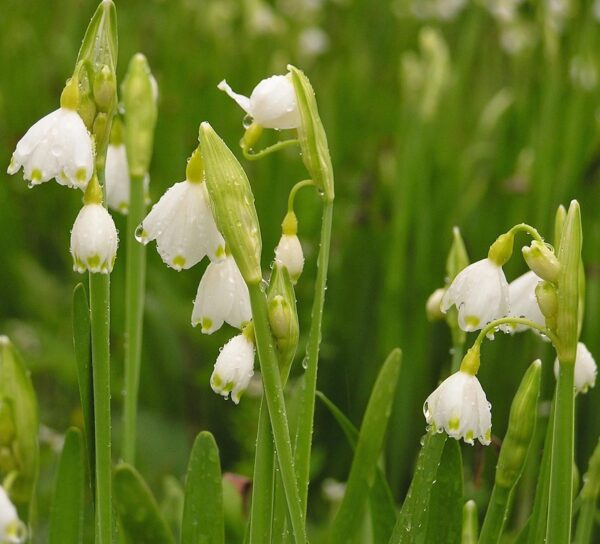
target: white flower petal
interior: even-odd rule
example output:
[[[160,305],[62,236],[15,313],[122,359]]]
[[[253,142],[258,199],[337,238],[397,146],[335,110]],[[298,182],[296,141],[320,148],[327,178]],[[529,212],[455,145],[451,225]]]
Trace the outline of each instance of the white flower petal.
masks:
[[[0,485],[0,542],[5,543],[13,543],[18,544],[26,541],[27,533],[25,524],[19,519],[17,511],[7,494],[4,488]]]
[[[226,80],[222,80],[217,87],[218,89],[223,91],[235,101],[247,114],[251,114],[250,99],[243,95],[234,92],[231,87],[227,84]]]
[[[109,144],[107,149],[105,169],[106,196],[108,206],[112,209],[120,212],[126,214],[129,208],[130,194],[130,180],[126,150],[125,145],[122,144],[118,145]]]
[[[13,175],[23,166],[24,176],[33,185],[45,182],[52,178],[61,184],[73,187],[85,188],[93,172],[93,142],[81,118],[76,111],[65,108],[60,108],[47,115],[32,126],[18,143],[7,172]]]
[[[577,393],[586,393],[588,389],[594,387],[597,375],[597,365],[592,355],[583,342],[579,342],[577,346],[576,357],[574,372],[574,384]],[[556,358],[554,365],[554,373],[556,378],[558,379],[559,369],[559,362]]]
[[[509,300],[508,285],[502,268],[486,258],[469,265],[458,274],[446,292],[442,300],[441,310],[445,313],[451,306],[456,305],[458,312],[458,319],[460,327],[467,332],[481,329],[489,322],[507,315],[509,311]]]
[[[458,371],[446,379],[426,400],[424,406],[424,413],[427,423],[433,426],[440,433],[443,429],[450,436],[458,440],[462,438],[468,443],[472,444],[475,438],[485,445],[489,444],[491,440],[491,407],[477,378],[466,372]]]
[[[296,235],[289,235],[283,234],[275,250],[275,260],[277,264],[287,268],[291,279],[295,283],[300,276],[302,272],[304,264],[304,257],[300,241]]]
[[[231,398],[235,404],[238,404],[242,394],[246,390],[253,375],[254,355],[254,345],[247,339],[245,335],[241,334],[231,339],[222,349],[214,366],[214,370],[210,380],[212,389],[217,393],[227,397],[231,392]]]
[[[101,204],[89,204],[83,206],[76,219],[72,230],[70,248],[74,263],[74,270],[81,273],[87,270],[93,273],[111,273],[116,256],[118,241],[117,231],[113,219],[107,210]]]
[[[509,285],[509,295],[510,307],[509,316],[526,318],[542,326],[545,326],[545,319],[539,307],[536,296],[535,291],[537,284],[543,280],[531,270],[512,281]],[[524,325],[510,325],[505,327],[508,332],[520,332],[530,329]]]

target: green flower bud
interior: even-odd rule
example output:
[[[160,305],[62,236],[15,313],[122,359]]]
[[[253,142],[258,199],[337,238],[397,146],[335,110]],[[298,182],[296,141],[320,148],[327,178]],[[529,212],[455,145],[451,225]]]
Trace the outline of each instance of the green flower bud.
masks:
[[[13,497],[15,502],[24,503],[30,500],[38,473],[39,455],[38,434],[39,422],[36,396],[26,367],[7,336],[0,336],[0,398],[11,406],[15,434],[12,446],[17,465],[18,475],[13,485]]]
[[[0,400],[0,446],[10,446],[14,439],[15,435],[14,417],[10,403],[5,400]]]
[[[210,198],[212,211],[219,230],[223,236],[246,283],[257,284],[263,279],[260,262],[262,246],[259,223],[254,204],[254,198],[249,181],[243,169],[233,154],[208,123],[203,122],[200,127],[199,135],[200,147],[204,164],[206,179],[206,185]]]
[[[544,281],[537,284],[535,291],[537,302],[541,312],[547,320],[552,320],[556,317],[558,309],[558,296],[556,286],[549,281]]]
[[[106,113],[99,112],[96,116],[93,124],[92,131],[96,145],[96,165],[97,169],[104,170],[105,152],[99,152],[100,149],[104,150],[108,144],[110,133],[111,117]]]
[[[334,181],[333,170],[325,131],[319,115],[313,88],[304,73],[292,65],[288,65],[295,91],[302,124],[298,128],[298,136],[302,152],[302,158],[306,168],[316,185],[323,193],[326,200],[330,201],[334,200]]]
[[[512,255],[514,242],[514,234],[510,231],[499,236],[490,247],[488,253],[488,258],[493,262],[499,266],[503,266],[508,261]]]
[[[558,279],[558,307],[556,332],[558,337],[557,355],[561,363],[575,364],[576,353],[578,340],[578,310],[580,295],[580,277],[582,240],[580,208],[578,202],[574,200],[570,204],[563,228],[558,259],[560,263],[560,273]]]
[[[0,449],[0,474],[9,474],[18,470],[17,462],[10,447],[2,446]]]
[[[157,109],[155,93],[155,83],[146,59],[141,53],[137,53],[131,60],[122,87],[122,92],[125,111],[125,142],[130,173],[132,177],[143,178],[148,172],[153,149],[154,132],[157,115]]]
[[[526,246],[522,248],[522,254],[530,269],[543,279],[555,283],[557,282],[560,270],[560,264],[554,253],[553,249],[546,244],[535,239],[530,246]]]
[[[507,432],[500,453],[496,470],[495,482],[497,486],[511,490],[518,480],[522,472],[534,430],[537,416],[537,405],[540,387],[541,369],[541,360],[536,360],[530,365],[523,378],[511,406]]]
[[[292,282],[286,267],[275,264],[271,277],[267,297],[268,317],[272,333],[276,341],[280,359],[280,367],[283,381],[287,380],[290,368],[297,349],[299,337],[299,324],[296,305],[296,300]]]
[[[558,254],[562,235],[563,226],[566,218],[567,212],[564,206],[561,204],[558,208],[555,216],[554,235],[554,245],[556,253]]]
[[[104,112],[110,112],[114,110],[116,102],[116,81],[114,72],[106,65],[104,65],[94,79],[93,86],[93,91],[95,103],[99,111]]]
[[[243,137],[240,142],[240,147],[245,150],[250,151],[257,142],[262,134],[263,130],[262,126],[256,123],[252,123],[246,129]]]
[[[92,97],[90,93],[81,93],[80,98],[78,112],[87,128],[91,133],[93,130],[93,126],[97,111],[95,102]]]

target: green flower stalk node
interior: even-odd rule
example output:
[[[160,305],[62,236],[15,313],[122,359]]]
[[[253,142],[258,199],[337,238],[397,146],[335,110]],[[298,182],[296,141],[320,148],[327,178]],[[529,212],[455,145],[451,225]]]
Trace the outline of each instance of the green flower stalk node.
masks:
[[[501,235],[500,235],[490,247],[488,253],[488,258],[497,265],[501,267],[509,260],[513,253],[514,239],[514,233],[510,231]]]
[[[467,352],[464,357],[460,365],[460,370],[474,376],[477,374],[480,364],[480,343],[475,343]]]

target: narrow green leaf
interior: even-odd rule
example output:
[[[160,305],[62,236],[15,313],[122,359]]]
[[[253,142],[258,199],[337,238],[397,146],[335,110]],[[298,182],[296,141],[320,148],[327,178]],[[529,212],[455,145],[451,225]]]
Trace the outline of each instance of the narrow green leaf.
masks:
[[[359,528],[362,518],[360,513],[365,505],[369,491],[373,484],[378,460],[380,455],[391,410],[400,369],[401,353],[398,348],[391,352],[380,371],[369,400],[358,439],[344,498],[332,526],[331,533],[331,541],[339,544],[351,541]]]
[[[84,430],[89,474],[95,474],[95,462],[94,415],[93,388],[91,357],[91,332],[90,315],[87,296],[83,283],[79,283],[74,289],[73,296],[73,330],[74,348],[84,425]]]
[[[77,63],[85,61],[91,62],[95,66],[103,64],[109,65],[112,68],[116,67],[116,63],[118,54],[118,41],[117,32],[116,9],[112,0],[102,0],[98,6],[86,30],[77,58]]]
[[[394,527],[397,513],[392,493],[382,469],[378,466],[376,470],[375,480],[369,496],[369,503],[372,521],[373,535],[374,542],[385,542],[389,539]],[[341,411],[336,405],[321,392],[317,391],[316,395],[331,413],[344,433],[348,442],[353,449],[355,449],[359,433],[353,424]]]
[[[478,540],[478,517],[477,506],[474,500],[469,500],[463,505],[462,531],[461,544],[477,544]]]
[[[448,440],[445,445],[442,455],[441,462],[431,489],[429,504],[427,510],[427,521],[422,528],[417,525],[414,536],[416,542],[435,542],[442,534],[445,544],[461,543],[463,498],[463,481],[462,458],[458,440]]]
[[[66,434],[56,480],[56,485],[52,504],[48,544],[78,544],[83,542],[83,524],[85,477],[83,442],[81,431],[76,428],[70,428]]]
[[[137,471],[130,465],[122,463],[115,469],[113,480],[114,490],[114,504],[120,523],[123,539],[126,544],[174,544],[174,539],[149,488]]]
[[[437,472],[447,437],[445,433],[428,432],[425,436],[417,462],[413,478],[406,498],[397,519],[391,539],[389,544],[412,544],[416,541],[413,536],[417,528],[424,523],[427,518],[427,511],[433,482],[436,478]]]
[[[184,508],[181,535],[181,544],[218,544],[224,542],[224,521],[221,472],[218,447],[211,433],[204,431],[197,436],[191,454],[186,479]]]

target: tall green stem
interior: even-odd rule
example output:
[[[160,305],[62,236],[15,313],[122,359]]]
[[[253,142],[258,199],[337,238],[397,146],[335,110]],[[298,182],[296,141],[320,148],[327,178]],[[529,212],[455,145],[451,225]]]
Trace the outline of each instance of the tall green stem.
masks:
[[[503,528],[508,514],[509,501],[511,489],[495,485],[490,498],[488,508],[482,528],[479,540],[480,544],[495,544],[499,542],[502,535]]]
[[[314,410],[318,363],[319,351],[321,339],[322,320],[329,259],[333,208],[333,201],[325,201],[323,209],[320,247],[317,264],[317,275],[315,285],[315,293],[311,316],[311,325],[306,353],[306,368],[300,405],[301,411],[299,416],[297,437],[295,447],[295,459],[302,510],[306,512],[313,427]]]
[[[574,446],[574,361],[560,361],[556,396],[552,448],[547,534],[547,544],[569,544],[571,535],[573,450]]]
[[[123,460],[131,465],[135,464],[137,408],[141,359],[141,351],[143,324],[143,314],[145,287],[146,261],[145,247],[135,241],[135,230],[142,221],[145,215],[144,192],[144,180],[140,177],[132,177],[130,187],[130,204],[127,222],[127,233],[126,248],[127,252],[126,271],[126,320],[125,329],[126,341],[125,364],[125,393],[123,419],[123,445],[122,454]]]
[[[111,421],[110,398],[110,360],[109,341],[110,319],[110,275],[89,273],[90,297],[93,381],[94,401],[94,416],[96,459],[96,540],[97,544],[109,544],[111,540],[112,525],[111,518]]]
[[[259,357],[265,396],[269,413],[274,441],[294,535],[297,543],[306,543],[306,537],[303,511],[301,506],[295,472],[281,378],[279,372],[277,355],[274,349],[274,342],[271,334],[267,316],[266,297],[259,284],[248,284],[255,331],[256,345]]]

